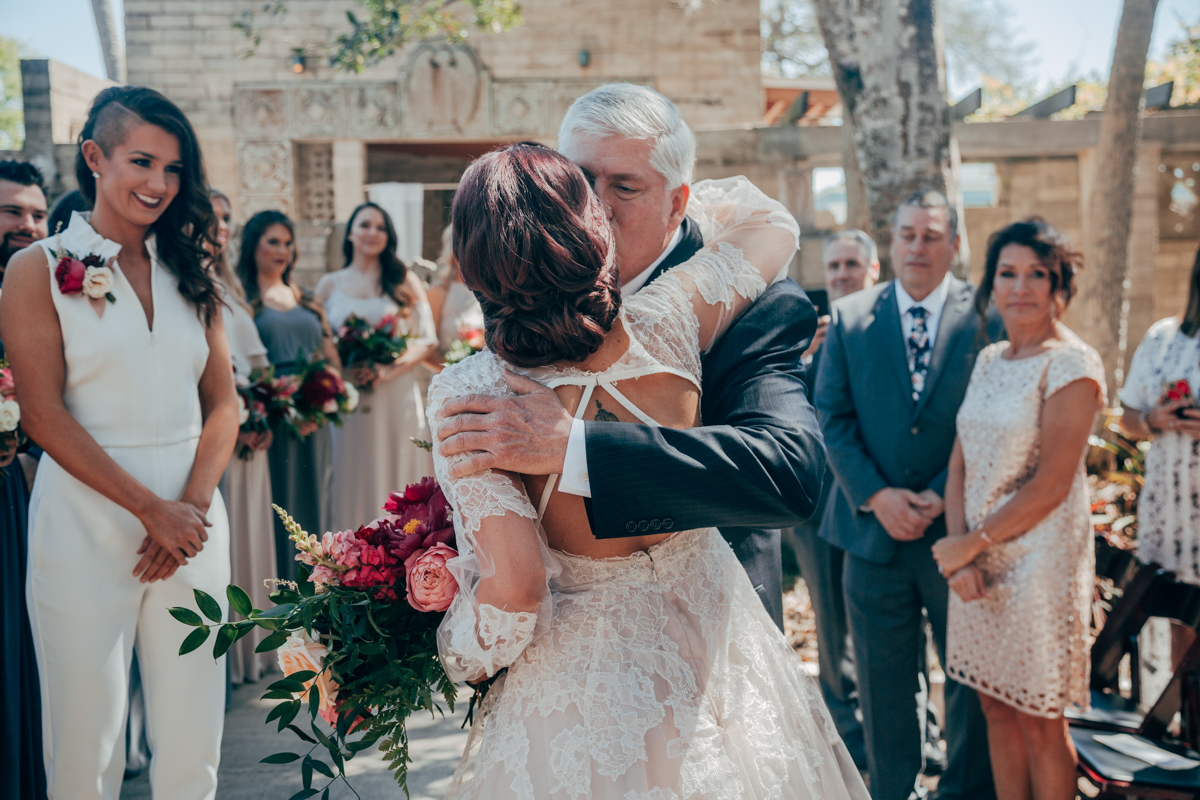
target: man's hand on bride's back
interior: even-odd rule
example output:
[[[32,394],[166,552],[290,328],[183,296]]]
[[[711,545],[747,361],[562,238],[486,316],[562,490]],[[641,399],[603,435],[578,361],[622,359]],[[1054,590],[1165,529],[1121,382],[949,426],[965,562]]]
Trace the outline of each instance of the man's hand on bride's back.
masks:
[[[485,469],[495,469],[532,475],[561,474],[567,449],[572,418],[552,390],[532,380],[513,373],[506,373],[506,382],[519,396],[507,397],[473,394],[450,400],[442,409],[443,421],[435,433],[443,455],[447,457],[462,453],[471,454],[451,467],[451,477],[460,478]]]

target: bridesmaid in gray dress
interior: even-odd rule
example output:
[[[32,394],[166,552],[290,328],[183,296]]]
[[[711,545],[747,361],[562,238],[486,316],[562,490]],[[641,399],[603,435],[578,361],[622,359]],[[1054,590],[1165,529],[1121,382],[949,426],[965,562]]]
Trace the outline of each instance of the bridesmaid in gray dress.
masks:
[[[254,215],[243,228],[238,269],[248,299],[256,313],[255,320],[270,362],[279,374],[287,374],[299,356],[323,356],[331,367],[341,369],[329,326],[320,304],[289,282],[295,261],[294,230],[291,220],[280,211],[268,210]],[[302,440],[284,430],[275,430],[269,456],[273,502],[286,509],[306,531],[318,535],[330,529],[332,470],[330,430],[310,426]],[[280,579],[294,580],[296,576],[294,549],[280,520],[275,519],[277,573]]]

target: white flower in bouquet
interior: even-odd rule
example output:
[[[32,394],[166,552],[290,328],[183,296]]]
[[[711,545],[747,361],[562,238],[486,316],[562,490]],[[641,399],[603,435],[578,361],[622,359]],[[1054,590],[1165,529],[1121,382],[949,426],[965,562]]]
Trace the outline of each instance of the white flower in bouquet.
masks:
[[[17,402],[13,400],[0,401],[0,433],[6,433],[14,431],[18,428],[20,421],[20,408]]]
[[[239,394],[238,397],[239,404],[238,419],[239,427],[245,424],[248,420],[250,415],[250,411],[247,405],[244,397]]]
[[[114,280],[113,271],[107,266],[95,267],[89,266],[85,272],[82,289],[89,298],[104,298],[112,291]]]
[[[347,410],[352,412],[356,409],[359,403],[360,396],[358,391],[351,383],[346,382],[345,386],[347,395]]]
[[[322,409],[325,413],[330,414],[336,413],[339,409],[339,407],[336,399],[330,399],[325,402]]]

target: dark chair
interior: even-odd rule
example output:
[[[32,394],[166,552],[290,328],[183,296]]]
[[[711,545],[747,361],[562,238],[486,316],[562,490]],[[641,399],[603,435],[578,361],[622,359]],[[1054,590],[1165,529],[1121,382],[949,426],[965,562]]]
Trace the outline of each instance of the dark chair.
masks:
[[[1119,753],[1096,741],[1096,737],[1115,732],[1127,732],[1143,738],[1167,751],[1200,761],[1200,754],[1191,748],[1200,744],[1200,640],[1199,636],[1185,654],[1167,686],[1146,714],[1137,714],[1136,707],[1122,711],[1139,719],[1134,727],[1110,725],[1106,728],[1071,718],[1070,733],[1078,752],[1080,774],[1101,790],[1101,799],[1132,796],[1173,800],[1194,800],[1200,793],[1200,767],[1178,771],[1163,770]],[[1136,618],[1163,617],[1176,620],[1196,630],[1200,622],[1200,588],[1159,576],[1151,590],[1127,620],[1118,620],[1118,625],[1127,626]],[[1181,738],[1168,737],[1168,728],[1177,713],[1181,716]]]

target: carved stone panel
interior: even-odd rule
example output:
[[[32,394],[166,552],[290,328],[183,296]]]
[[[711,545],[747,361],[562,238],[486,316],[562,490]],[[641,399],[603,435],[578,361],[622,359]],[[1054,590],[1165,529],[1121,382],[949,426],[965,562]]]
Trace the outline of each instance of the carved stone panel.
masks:
[[[292,106],[292,132],[295,137],[333,137],[341,135],[345,117],[343,102],[347,89],[343,86],[314,86],[297,88],[293,91]]]
[[[265,196],[246,196],[242,195],[239,214],[243,219],[248,219],[258,212],[268,210],[278,210],[291,217],[293,215],[292,208],[292,198],[287,195]]]
[[[242,196],[269,194],[273,195],[290,194],[292,190],[292,175],[291,152],[289,144],[285,142],[246,142],[238,146],[238,168]]]
[[[416,49],[410,58],[403,77],[404,111],[405,127],[412,136],[461,136],[484,128],[482,105],[486,81],[483,69],[472,50],[464,46],[441,43],[425,43]]]
[[[493,85],[493,126],[496,133],[507,135],[548,135],[547,107],[549,83],[542,81],[495,81]]]
[[[299,220],[313,222],[332,222],[335,216],[333,170],[332,161],[332,143],[315,143],[313,144],[296,144],[296,174]]]
[[[398,106],[396,84],[372,84],[352,87],[347,94],[347,120],[346,135],[355,138],[377,138],[394,137],[399,135],[400,116]]]
[[[237,126],[240,139],[287,139],[287,99],[284,89],[240,89],[237,96]]]
[[[602,82],[559,82],[550,87],[547,114],[547,122],[553,133],[557,131],[559,126],[568,109],[576,99],[602,84]]]

